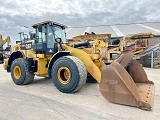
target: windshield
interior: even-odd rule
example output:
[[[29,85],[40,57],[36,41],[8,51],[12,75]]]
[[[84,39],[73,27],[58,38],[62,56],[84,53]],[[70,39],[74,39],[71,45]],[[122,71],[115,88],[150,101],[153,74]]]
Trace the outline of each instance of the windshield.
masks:
[[[52,31],[56,39],[57,38],[61,38],[62,39],[62,43],[66,43],[65,34],[64,30],[60,27],[58,26],[51,26]]]

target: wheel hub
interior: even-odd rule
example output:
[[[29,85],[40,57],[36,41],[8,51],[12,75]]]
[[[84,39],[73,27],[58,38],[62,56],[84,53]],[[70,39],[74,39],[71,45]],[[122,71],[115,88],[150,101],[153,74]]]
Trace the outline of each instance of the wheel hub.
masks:
[[[65,66],[63,66],[59,68],[57,74],[59,81],[63,84],[68,84],[70,82],[71,76],[71,71]]]
[[[21,77],[21,70],[19,66],[15,66],[13,72],[14,70],[14,76],[17,80],[18,79]]]

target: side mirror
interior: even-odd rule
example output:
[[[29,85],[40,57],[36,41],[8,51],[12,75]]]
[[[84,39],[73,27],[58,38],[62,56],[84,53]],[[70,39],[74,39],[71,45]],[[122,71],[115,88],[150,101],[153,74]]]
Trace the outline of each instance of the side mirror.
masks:
[[[33,34],[33,31],[31,30],[30,29],[29,34]]]
[[[62,41],[62,39],[61,38],[57,38],[54,40],[58,43],[61,43]]]

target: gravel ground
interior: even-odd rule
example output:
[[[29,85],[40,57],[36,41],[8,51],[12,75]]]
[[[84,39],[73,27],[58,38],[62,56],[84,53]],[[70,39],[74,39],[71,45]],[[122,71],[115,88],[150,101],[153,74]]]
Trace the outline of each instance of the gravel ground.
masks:
[[[89,120],[93,119],[98,120],[111,120],[109,119],[116,120],[133,120],[137,119],[142,120],[155,120],[160,118],[160,70],[156,69],[144,68],[150,80],[154,81],[155,85],[155,92],[154,107],[152,111],[145,111],[135,107],[124,106],[122,105],[113,104],[104,99],[100,94],[99,87],[97,83],[87,84],[78,92],[74,94],[65,94],[58,91],[53,84],[51,80],[42,78],[36,77],[32,84],[24,86],[18,86],[14,84],[10,76],[10,74],[3,70],[2,64],[0,66],[0,120],[38,120],[36,119],[43,120],[54,120],[52,119],[61,120],[73,120],[78,119]]]

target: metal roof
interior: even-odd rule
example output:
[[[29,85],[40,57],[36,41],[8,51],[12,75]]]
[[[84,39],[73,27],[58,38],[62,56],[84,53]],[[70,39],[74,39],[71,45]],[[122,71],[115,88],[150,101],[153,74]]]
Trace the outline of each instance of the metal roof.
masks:
[[[160,35],[160,22],[147,22],[149,23],[129,24],[125,24],[109,25],[92,26],[84,27],[70,27],[66,28],[66,35],[67,39],[73,39],[71,38],[79,35],[84,35],[85,32],[89,32],[89,33],[93,32],[97,34],[112,34],[112,37],[122,37],[129,34],[133,34],[147,32],[151,32],[155,35]]]
[[[61,27],[66,28],[67,26],[56,22],[50,21],[46,21],[38,23],[32,25],[33,28],[39,26],[40,25],[49,24],[53,25],[57,25]]]
[[[83,27],[79,28],[67,28],[66,31],[66,38],[69,39],[73,39],[71,38],[79,35],[83,35],[86,29],[86,27]]]

